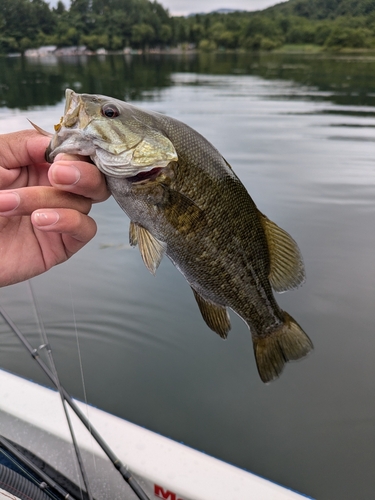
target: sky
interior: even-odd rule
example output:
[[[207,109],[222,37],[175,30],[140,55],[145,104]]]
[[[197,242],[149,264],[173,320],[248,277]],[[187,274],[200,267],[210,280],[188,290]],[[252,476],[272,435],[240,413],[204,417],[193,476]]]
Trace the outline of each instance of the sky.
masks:
[[[186,15],[192,13],[210,12],[222,8],[227,8],[252,11],[255,10],[261,10],[280,2],[280,0],[156,0],[161,4],[168,9],[171,15]],[[58,0],[46,0],[52,6],[56,6]],[[63,0],[63,3],[68,6],[70,5],[70,0]]]
[[[186,15],[191,13],[210,12],[222,8],[227,8],[243,10],[262,10],[281,1],[275,0],[158,0],[164,7],[169,9],[169,12],[173,15]]]

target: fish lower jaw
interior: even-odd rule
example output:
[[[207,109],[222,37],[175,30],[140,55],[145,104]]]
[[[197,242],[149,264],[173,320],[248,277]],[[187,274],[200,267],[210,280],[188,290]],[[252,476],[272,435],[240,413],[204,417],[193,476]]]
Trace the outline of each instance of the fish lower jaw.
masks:
[[[51,142],[48,148],[48,155],[51,162],[58,154],[62,153],[71,154],[75,154],[83,156],[92,157],[95,153],[95,148],[91,141],[85,139],[82,135],[78,130],[72,130],[66,131],[65,129],[64,133],[59,134],[53,137]]]
[[[121,179],[125,179],[132,183],[150,180],[153,180],[157,177],[164,167],[160,166],[153,166],[155,165],[141,167],[132,165],[120,165],[113,166],[105,164],[99,159],[97,155],[93,155],[91,158],[94,162],[100,171],[107,176],[116,178]]]

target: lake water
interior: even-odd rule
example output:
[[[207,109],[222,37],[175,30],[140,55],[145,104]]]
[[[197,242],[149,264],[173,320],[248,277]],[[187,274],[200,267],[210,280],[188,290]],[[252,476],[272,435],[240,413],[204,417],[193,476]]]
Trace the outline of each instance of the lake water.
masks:
[[[98,234],[92,242],[69,261],[32,281],[42,318],[54,352],[61,381],[74,396],[84,398],[77,344],[78,335],[87,399],[96,406],[318,499],[373,499],[375,481],[375,58],[340,56],[262,55],[216,55],[182,57],[107,56],[86,58],[42,59],[0,58],[0,133],[29,127],[26,117],[49,131],[62,115],[64,88],[128,99],[137,105],[168,114],[192,126],[209,139],[229,161],[262,212],[285,229],[297,240],[304,257],[308,279],[302,288],[276,297],[281,306],[296,318],[316,345],[313,354],[303,361],[288,365],[279,380],[265,387],[257,376],[250,334],[245,324],[232,313],[232,329],[225,343],[204,325],[189,286],[167,258],[163,260],[155,278],[145,269],[138,251],[128,245],[128,219],[112,199],[94,207],[92,214],[98,225]],[[0,302],[34,346],[41,344],[28,285],[23,283],[0,290]],[[4,323],[0,323],[0,367],[41,382],[47,383]]]

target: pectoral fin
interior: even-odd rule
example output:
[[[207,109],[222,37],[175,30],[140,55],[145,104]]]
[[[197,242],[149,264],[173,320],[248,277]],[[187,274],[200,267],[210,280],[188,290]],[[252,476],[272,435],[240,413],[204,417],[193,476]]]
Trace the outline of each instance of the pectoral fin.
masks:
[[[162,259],[166,249],[166,244],[155,238],[151,233],[141,226],[132,222],[131,221],[129,229],[129,241],[131,246],[135,246],[138,244],[143,261],[149,271],[154,275]]]
[[[177,229],[180,234],[189,235],[191,236],[195,233],[199,232],[202,228],[206,226],[206,219],[204,211],[191,200],[180,192],[165,187],[165,194],[163,206],[164,215],[173,227]]]
[[[172,189],[161,182],[157,178],[151,180],[143,179],[142,182],[134,182],[131,189],[134,197],[144,200],[149,206],[154,205],[153,209],[158,210],[161,217],[177,231],[183,235],[188,235],[191,237],[207,225],[205,213],[202,209],[184,194]],[[121,206],[121,197],[117,200],[116,194],[112,188],[112,194]]]
[[[229,331],[231,327],[229,315],[226,308],[208,301],[192,288],[193,292],[203,318],[208,326],[214,331],[219,334],[221,338],[226,339]]]
[[[269,279],[273,289],[277,292],[282,292],[296,288],[305,281],[305,272],[302,257],[299,249],[296,243],[287,232],[279,227],[265,216],[259,212],[260,217],[266,236],[268,245],[270,260],[270,270]]]

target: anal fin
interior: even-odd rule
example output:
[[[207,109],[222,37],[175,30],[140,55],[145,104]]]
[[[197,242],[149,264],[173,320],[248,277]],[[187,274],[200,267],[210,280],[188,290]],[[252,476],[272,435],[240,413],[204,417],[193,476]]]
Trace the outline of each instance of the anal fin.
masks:
[[[129,229],[129,241],[131,246],[135,246],[138,244],[143,261],[148,270],[154,275],[164,255],[166,248],[166,244],[160,241],[156,238],[147,230],[138,224],[131,222]]]
[[[133,247],[134,247],[138,244],[137,225],[131,221],[129,227],[129,244]]]
[[[229,315],[227,311],[226,307],[210,302],[205,299],[197,292],[192,288],[194,295],[203,318],[208,326],[219,335],[221,338],[226,339],[229,331],[231,327]]]

